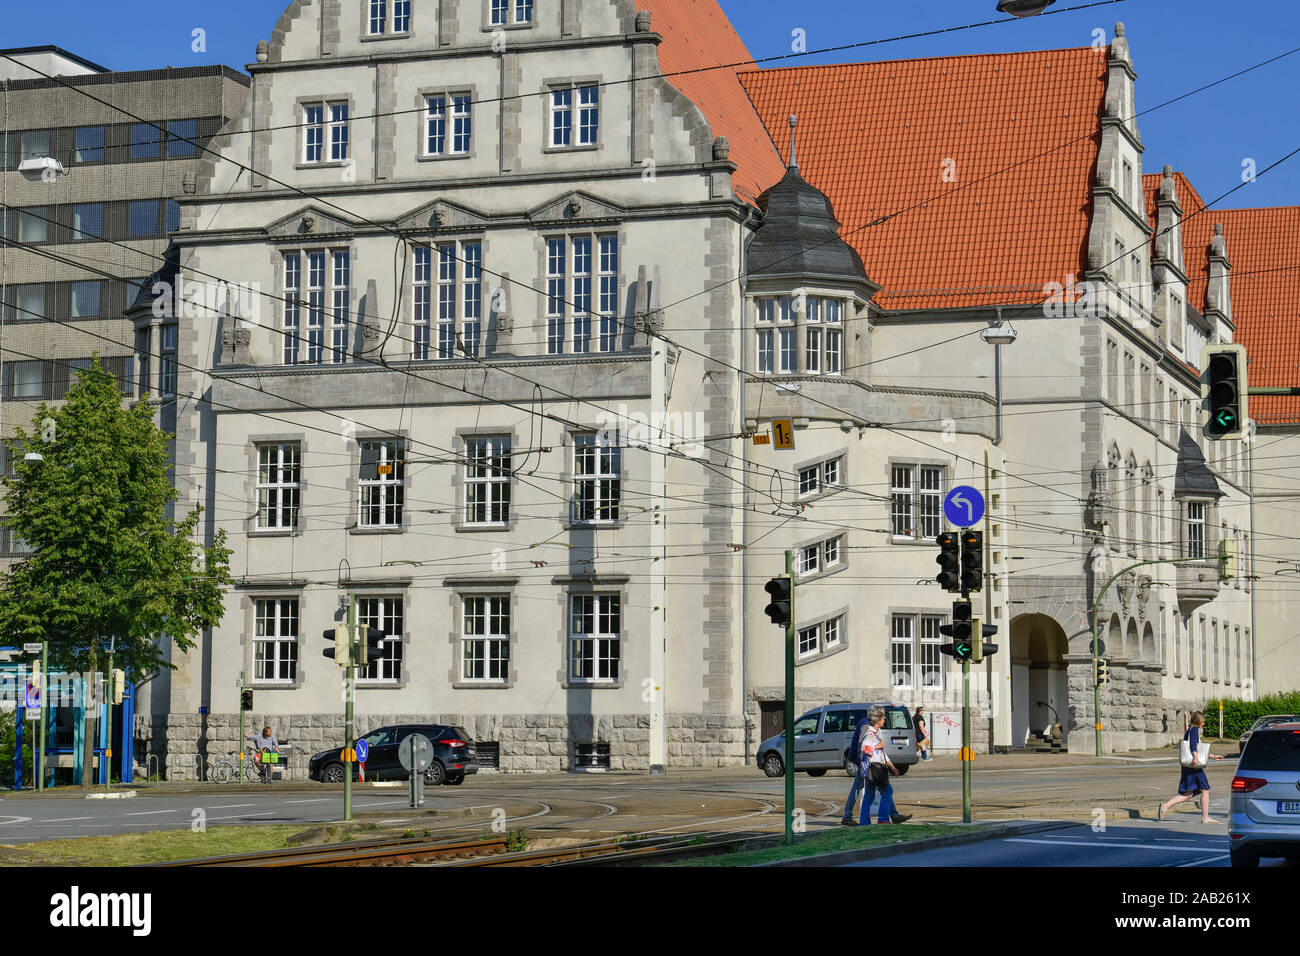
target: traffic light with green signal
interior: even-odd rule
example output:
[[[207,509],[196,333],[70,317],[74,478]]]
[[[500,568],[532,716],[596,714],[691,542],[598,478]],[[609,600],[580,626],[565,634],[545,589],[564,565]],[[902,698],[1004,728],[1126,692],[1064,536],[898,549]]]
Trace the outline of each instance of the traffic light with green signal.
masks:
[[[961,590],[960,546],[957,533],[946,532],[937,536],[936,541],[940,548],[940,553],[936,561],[941,567],[941,571],[935,578],[945,591],[953,592]]]
[[[952,642],[940,645],[940,652],[959,661],[971,661],[974,649],[972,639],[972,605],[967,601],[957,601],[952,604],[952,622],[939,628],[940,634],[951,638]]]
[[[1233,344],[1206,345],[1201,354],[1201,395],[1203,402],[1202,424],[1204,437],[1209,440],[1241,439],[1245,434],[1248,417],[1247,359],[1244,346]]]
[[[787,574],[768,580],[765,586],[765,591],[770,595],[772,599],[765,609],[772,623],[783,627],[788,626],[791,620],[792,596],[792,580]]]

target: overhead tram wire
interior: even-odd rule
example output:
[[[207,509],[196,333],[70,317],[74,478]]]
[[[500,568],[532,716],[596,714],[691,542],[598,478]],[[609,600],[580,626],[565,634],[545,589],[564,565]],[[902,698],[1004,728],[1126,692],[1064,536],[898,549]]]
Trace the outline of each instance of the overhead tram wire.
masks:
[[[231,159],[218,153],[213,153],[218,156],[218,158],[237,166],[244,170],[246,170],[278,184],[288,189],[305,197],[325,204],[326,205],[332,206],[342,212],[354,219],[360,218],[360,221],[369,222],[370,225],[374,226],[382,231],[387,231],[392,232],[393,230],[382,224],[367,220],[363,217],[358,217],[344,209],[319,197],[316,197],[302,190],[285,183],[266,173],[259,173],[254,169],[236,160]],[[1229,76],[1200,87],[1196,90],[1194,90],[1166,102],[1134,115],[1144,115],[1171,103],[1180,100],[1196,93],[1212,87],[1226,81],[1249,72],[1262,66],[1280,59],[1295,52],[1300,49],[1300,48],[1296,48],[1296,49],[1272,58],[1271,59],[1251,67],[1237,72]],[[161,131],[161,127],[155,124],[136,116],[129,111],[110,103],[107,103],[79,88],[69,86],[68,84],[61,84],[67,86],[75,91],[80,93],[100,103],[116,110],[143,122],[153,126]],[[862,227],[858,228],[866,228],[872,225],[881,224],[913,208],[917,208],[914,205],[913,207],[909,207],[890,214]],[[989,176],[997,175],[1003,172],[1007,171],[1025,163],[1031,161],[1035,158],[1039,158],[1044,155],[1047,155],[1059,148],[1063,148],[1063,146],[1060,146],[1041,154],[1037,157],[1031,157],[1029,160],[1023,161],[1005,169],[994,173],[989,174]],[[721,365],[731,368],[736,371],[740,371],[733,367],[712,358],[712,356],[702,356],[707,359]],[[679,348],[684,348],[684,347],[663,336],[659,337],[672,344]],[[57,78],[50,76],[47,74],[41,74],[47,78],[59,83],[62,81]],[[697,295],[706,294],[712,289],[706,289],[687,298],[692,298]],[[613,319],[620,324],[626,327],[627,323],[616,316]],[[483,271],[490,275],[500,278],[504,278],[499,275],[488,270],[484,269]],[[982,177],[984,178],[956,188],[960,189],[963,188],[967,185],[972,185],[977,182],[990,177]],[[215,152],[207,147],[196,147],[206,152],[211,153]],[[515,282],[514,284],[527,288],[533,288],[523,283]],[[692,349],[686,348],[684,349],[698,355],[704,355]],[[671,307],[687,300],[684,299],[676,303],[672,303],[665,308]],[[532,289],[537,295],[542,295],[543,293],[536,289]],[[888,426],[884,426],[873,424],[872,427],[884,427],[888,428]],[[727,285],[731,281],[737,281],[734,279],[722,284],[723,285]],[[951,195],[952,192],[957,190],[951,190],[945,195]],[[836,409],[843,414],[847,414],[841,409]],[[1267,168],[1270,169],[1277,165],[1276,163]],[[1284,157],[1285,159],[1278,162],[1281,162],[1290,157]],[[586,400],[576,399],[578,401],[584,401]],[[32,70],[35,72],[40,73],[40,71]],[[912,438],[912,436],[906,436],[904,437]],[[1085,137],[1080,137],[1078,139],[1087,138]],[[854,418],[850,414],[849,418]],[[921,444],[926,444],[928,443],[921,442]],[[836,240],[827,240],[831,242]],[[408,371],[407,374],[413,374]],[[595,403],[587,402],[589,404],[593,404]],[[540,414],[545,415],[545,413],[537,413]],[[555,418],[555,416],[547,416],[550,417]],[[927,446],[931,448],[936,446]],[[1065,11],[1057,11],[1061,13]],[[400,237],[400,233],[396,234]],[[1076,140],[1071,142],[1079,141],[1077,139]],[[660,311],[663,311],[662,307]]]
[[[873,39],[802,51],[642,76],[632,79],[600,81],[588,85],[606,89],[654,80],[696,75],[722,70],[731,70],[854,50],[898,42],[939,36],[1002,24],[1018,23],[1021,18],[1013,16],[958,25],[913,33]],[[471,100],[470,106],[499,104],[549,96],[550,90]],[[349,116],[350,121],[376,120],[405,115],[426,114],[427,106]],[[1128,0],[1096,0],[1089,3],[1042,12],[1040,18],[1122,3]],[[292,123],[230,131],[225,134],[233,137],[265,132],[303,129],[307,123]],[[169,138],[188,143],[192,141],[159,129],[164,138],[139,141],[137,145],[161,144]],[[482,53],[485,48],[480,47],[465,52]],[[20,65],[39,73],[28,65],[15,60]]]

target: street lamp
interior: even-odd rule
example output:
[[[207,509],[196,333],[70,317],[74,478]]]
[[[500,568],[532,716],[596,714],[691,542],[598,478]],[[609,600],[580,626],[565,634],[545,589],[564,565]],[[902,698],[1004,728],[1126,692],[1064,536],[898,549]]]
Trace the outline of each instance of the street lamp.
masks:
[[[37,452],[29,452],[24,455],[24,460],[29,463],[40,463],[44,461],[43,456]]]
[[[1025,18],[1039,15],[1049,6],[1053,4],[1056,0],[1001,0],[997,5],[998,12],[1009,14],[1016,17]]]
[[[996,436],[993,442],[994,447],[1000,445],[1003,436],[1002,415],[1002,368],[1001,351],[1003,346],[1009,346],[1016,341],[1018,334],[1010,324],[1004,324],[1001,315],[1001,309],[999,305],[997,323],[981,331],[983,341],[995,347],[995,389],[997,413],[996,426]]]

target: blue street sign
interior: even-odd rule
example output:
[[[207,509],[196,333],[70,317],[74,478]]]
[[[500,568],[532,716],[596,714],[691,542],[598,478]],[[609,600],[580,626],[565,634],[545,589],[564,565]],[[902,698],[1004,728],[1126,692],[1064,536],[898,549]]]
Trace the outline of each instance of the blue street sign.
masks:
[[[365,762],[368,756],[368,743],[363,739],[356,741],[355,748],[358,762],[363,763]]]
[[[950,524],[959,528],[967,528],[972,527],[981,520],[985,512],[985,502],[980,492],[972,486],[956,486],[949,492],[944,501],[944,514]]]

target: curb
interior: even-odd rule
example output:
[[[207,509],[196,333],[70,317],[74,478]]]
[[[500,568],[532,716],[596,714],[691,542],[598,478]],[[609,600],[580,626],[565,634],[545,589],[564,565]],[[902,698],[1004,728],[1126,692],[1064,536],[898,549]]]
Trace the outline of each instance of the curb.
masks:
[[[112,791],[110,792],[100,792],[87,794],[84,799],[123,799],[137,797],[137,791]]]
[[[999,825],[967,833],[922,839],[876,847],[870,847],[751,865],[755,867],[813,867],[834,866],[895,856],[924,850],[971,844],[996,839],[1075,826],[1078,822],[1060,821],[1050,821],[1038,823]]]

